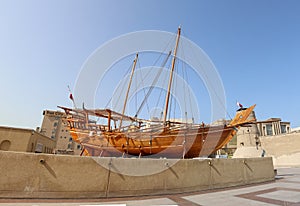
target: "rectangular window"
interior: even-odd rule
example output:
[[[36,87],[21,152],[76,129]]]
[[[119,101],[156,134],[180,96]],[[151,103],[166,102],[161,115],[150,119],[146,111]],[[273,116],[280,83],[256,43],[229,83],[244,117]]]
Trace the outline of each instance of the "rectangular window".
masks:
[[[281,125],[281,133],[286,133],[287,132],[286,129],[286,125]]]
[[[42,153],[43,151],[43,144],[39,143],[36,144],[35,152],[38,153]]]
[[[272,124],[268,124],[267,123],[266,128],[267,135],[273,135]]]

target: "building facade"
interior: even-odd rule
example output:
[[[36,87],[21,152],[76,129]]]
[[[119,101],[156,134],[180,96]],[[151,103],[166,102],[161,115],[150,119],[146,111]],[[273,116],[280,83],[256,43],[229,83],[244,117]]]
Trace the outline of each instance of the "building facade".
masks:
[[[0,150],[9,151],[26,152],[43,153],[47,153],[51,154],[54,150],[56,145],[55,140],[51,139],[44,135],[43,135],[37,131],[30,129],[17,128],[0,126]]]
[[[251,124],[244,126],[240,128],[237,134],[237,147],[240,146],[260,146],[260,137],[267,136],[272,136],[284,134],[292,132],[291,131],[290,126],[290,122],[284,122],[279,118],[269,118],[269,119],[261,121],[257,121],[256,124]],[[251,118],[256,119],[255,114],[256,113],[252,112],[251,116],[248,117]]]
[[[40,133],[44,134],[44,135],[49,137],[55,141],[56,143],[55,153],[64,154],[71,154],[78,155],[80,154],[82,149],[80,144],[74,142],[70,134],[66,124],[63,119],[67,117],[65,113],[60,111],[56,111],[44,110],[43,113],[43,119],[40,131]]]
[[[269,136],[282,134],[289,133],[291,132],[290,123],[291,122],[284,122],[279,118],[271,118],[263,121],[259,121],[257,125],[259,131],[259,135],[262,136]]]
[[[220,153],[223,154],[225,153],[230,155],[234,153],[235,152],[237,148],[239,148],[244,147],[242,148],[252,147],[258,149],[261,145],[261,138],[265,136],[275,136],[289,133],[291,132],[290,123],[291,122],[285,122],[280,120],[282,119],[278,118],[269,118],[269,119],[261,121],[256,121],[256,123],[254,124],[248,124],[240,127],[235,137],[233,137],[231,141],[221,149]],[[256,119],[256,116],[254,110],[248,118],[248,120]]]

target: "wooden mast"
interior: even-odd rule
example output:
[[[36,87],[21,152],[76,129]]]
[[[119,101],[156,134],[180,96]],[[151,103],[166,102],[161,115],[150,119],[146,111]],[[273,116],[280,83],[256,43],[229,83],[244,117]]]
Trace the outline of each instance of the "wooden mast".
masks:
[[[181,31],[181,29],[179,26],[177,36],[176,43],[173,56],[171,69],[169,81],[168,88],[166,96],[165,106],[164,113],[163,118],[164,116],[163,124],[166,125],[166,121],[167,117],[169,102],[170,95],[171,85],[172,87],[173,72],[174,70],[176,57],[178,45],[179,44],[179,40]]]
[[[133,66],[131,72],[130,80],[129,81],[128,88],[126,94],[125,100],[122,112],[122,116],[120,120],[120,124],[119,127],[121,130],[122,124],[123,116],[125,112],[127,102],[130,89],[132,81],[132,79],[136,65],[136,64],[138,57],[138,53],[137,53],[135,58],[134,61]]]

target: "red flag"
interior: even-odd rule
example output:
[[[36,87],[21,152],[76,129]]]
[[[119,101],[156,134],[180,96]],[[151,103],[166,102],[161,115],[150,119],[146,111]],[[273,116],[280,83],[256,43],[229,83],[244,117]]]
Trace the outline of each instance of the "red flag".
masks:
[[[237,106],[240,106],[238,107],[243,108],[243,105],[241,103],[237,102]]]
[[[72,101],[75,108],[76,108],[75,101],[73,95],[69,86],[68,85],[69,94],[70,92],[69,97]]]
[[[69,97],[73,102],[74,100],[72,93],[70,93]]]

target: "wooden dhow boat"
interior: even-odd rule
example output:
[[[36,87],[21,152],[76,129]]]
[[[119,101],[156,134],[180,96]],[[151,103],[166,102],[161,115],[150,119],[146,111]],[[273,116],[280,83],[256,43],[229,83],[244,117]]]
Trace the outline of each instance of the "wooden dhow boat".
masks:
[[[144,156],[158,158],[162,157],[173,158],[187,158],[206,157],[214,153],[228,143],[236,134],[239,127],[252,122],[256,119],[248,119],[255,106],[255,105],[248,108],[240,108],[233,119],[228,124],[222,125],[207,125],[203,123],[199,124],[183,122],[169,121],[167,119],[171,85],[176,58],[177,49],[180,36],[180,27],[178,30],[168,85],[164,111],[162,121],[152,121],[124,115],[125,111],[128,94],[138,55],[136,55],[133,66],[123,109],[122,113],[114,111],[110,109],[87,109],[70,108],[57,106],[65,111],[66,115],[66,122],[73,140],[83,146],[82,155],[92,156],[115,157],[128,156],[126,157],[135,156],[140,157]],[[91,117],[105,119],[106,124],[100,124]],[[128,125],[123,125],[123,121],[132,122]]]

